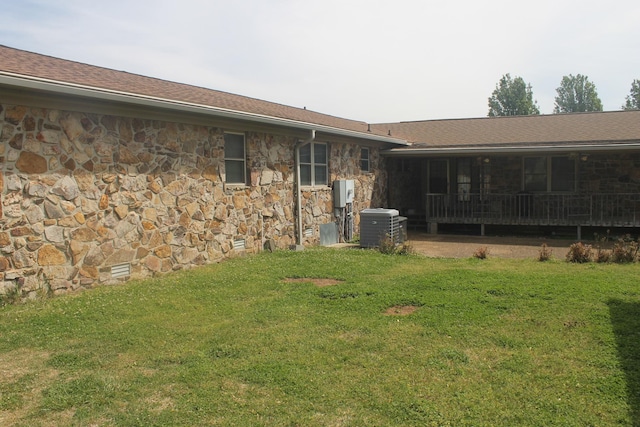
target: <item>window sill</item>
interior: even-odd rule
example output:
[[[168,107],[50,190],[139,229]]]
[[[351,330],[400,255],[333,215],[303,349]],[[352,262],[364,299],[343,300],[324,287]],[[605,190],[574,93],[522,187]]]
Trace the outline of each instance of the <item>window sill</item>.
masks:
[[[301,184],[300,189],[304,191],[314,191],[331,190],[331,187],[327,185],[302,185]]]
[[[248,187],[247,184],[241,183],[225,183],[224,185],[224,189],[227,190],[243,190],[247,188]]]

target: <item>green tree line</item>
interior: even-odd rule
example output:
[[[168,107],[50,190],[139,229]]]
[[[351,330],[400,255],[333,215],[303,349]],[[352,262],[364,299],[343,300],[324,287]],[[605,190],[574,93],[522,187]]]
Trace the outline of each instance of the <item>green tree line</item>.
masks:
[[[526,83],[522,77],[513,77],[508,73],[501,77],[488,101],[489,109],[488,116],[536,115],[541,113],[534,97],[531,84]],[[562,78],[556,92],[553,114],[566,113],[603,111],[603,106],[595,85],[587,76],[579,74],[575,75],[571,74]],[[621,108],[625,110],[633,110],[640,109],[640,79],[635,79],[631,85],[630,93],[626,96],[625,101]]]

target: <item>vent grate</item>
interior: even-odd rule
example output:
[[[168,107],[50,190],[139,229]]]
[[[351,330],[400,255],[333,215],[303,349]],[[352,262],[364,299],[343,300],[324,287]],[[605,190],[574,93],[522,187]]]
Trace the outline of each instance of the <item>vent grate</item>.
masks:
[[[112,278],[119,278],[126,277],[131,275],[131,265],[128,263],[122,263],[124,264],[113,265],[111,268],[111,274]]]
[[[311,228],[306,228],[304,231],[304,236],[307,237],[312,237],[313,235],[313,229]]]
[[[234,240],[233,246],[234,250],[245,250],[245,240],[241,239],[239,240]]]

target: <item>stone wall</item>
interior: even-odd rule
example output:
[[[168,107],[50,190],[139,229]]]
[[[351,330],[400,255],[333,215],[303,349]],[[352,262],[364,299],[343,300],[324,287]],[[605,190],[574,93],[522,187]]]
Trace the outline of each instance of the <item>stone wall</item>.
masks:
[[[489,183],[490,193],[499,194],[513,194],[522,191],[522,157],[518,156],[496,156],[490,158],[488,170],[490,175],[490,181]]]
[[[272,238],[281,249],[295,243],[294,152],[295,138],[276,134],[247,132],[248,186],[229,186],[224,184],[224,142],[223,129],[198,125],[0,104],[0,184],[3,190],[0,204],[0,294],[18,287],[25,296],[34,296],[40,289],[57,293],[119,280],[112,277],[112,265],[130,264],[131,273],[125,277],[142,277],[217,261],[238,252],[255,252],[262,249],[264,240]],[[384,173],[361,174],[359,170],[359,145],[350,143],[331,144],[330,172],[332,179],[356,179],[357,209],[382,204],[386,190]],[[303,190],[303,224],[315,231],[304,242],[311,245],[319,241],[319,224],[334,221],[331,190],[327,187]],[[371,149],[372,171],[383,167],[378,150]]]
[[[579,162],[579,191],[586,193],[640,193],[640,153],[635,153],[613,154],[593,154],[582,158]]]

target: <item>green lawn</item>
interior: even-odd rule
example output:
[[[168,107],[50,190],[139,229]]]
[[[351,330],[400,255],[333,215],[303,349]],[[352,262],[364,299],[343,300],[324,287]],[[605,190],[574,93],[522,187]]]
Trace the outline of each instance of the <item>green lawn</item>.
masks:
[[[417,256],[390,256],[367,250],[317,248],[300,252],[263,253],[156,279],[100,288],[74,295],[0,308],[0,425],[33,426],[71,425],[138,426],[222,425],[227,426],[575,426],[640,425],[640,265],[570,264],[560,261],[542,263],[532,260],[429,259]],[[329,278],[343,280],[335,286],[319,287],[309,281],[293,282],[286,278]],[[419,308],[408,316],[384,315],[389,307],[411,305]]]

